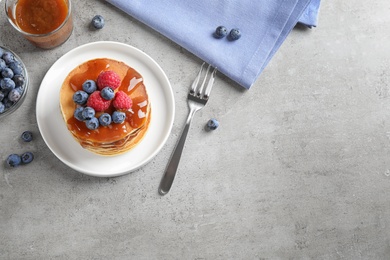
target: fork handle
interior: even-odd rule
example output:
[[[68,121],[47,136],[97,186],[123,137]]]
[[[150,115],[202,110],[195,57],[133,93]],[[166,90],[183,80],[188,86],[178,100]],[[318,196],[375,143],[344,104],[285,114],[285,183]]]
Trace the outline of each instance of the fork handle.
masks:
[[[160,195],[164,195],[168,193],[173,183],[178,167],[183,150],[187,135],[188,134],[191,122],[194,115],[197,110],[196,109],[192,109],[189,114],[184,128],[173,152],[162,179],[160,183],[159,190],[158,190]]]

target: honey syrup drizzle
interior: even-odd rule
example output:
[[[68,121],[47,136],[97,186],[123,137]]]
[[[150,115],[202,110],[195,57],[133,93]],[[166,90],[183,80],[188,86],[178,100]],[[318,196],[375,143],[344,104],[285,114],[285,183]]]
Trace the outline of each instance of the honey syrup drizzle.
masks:
[[[145,102],[149,102],[145,91],[136,91],[140,88],[144,88],[143,81],[137,80],[137,85],[131,88],[130,83],[133,78],[139,79],[143,77],[138,72],[131,68],[129,68],[121,82],[121,84],[118,89],[126,93],[132,98],[133,104],[132,109],[128,111],[124,111],[126,114],[125,122],[121,124],[117,124],[113,123],[108,126],[99,126],[99,128],[95,130],[91,130],[87,128],[84,122],[79,121],[73,117],[69,118],[67,122],[69,130],[75,134],[80,138],[86,140],[92,140],[101,143],[108,143],[120,140],[130,133],[135,129],[139,128],[144,124],[146,119],[145,117],[141,118],[137,115],[147,112],[147,106],[141,107],[138,104]],[[99,74],[103,71],[110,70],[109,64],[103,59],[95,59],[87,62],[87,68],[86,70],[74,75],[69,81],[71,89],[75,92],[82,89],[82,84],[89,79],[96,80]],[[106,112],[111,114],[115,109],[111,106]],[[138,113],[140,109],[142,113]]]

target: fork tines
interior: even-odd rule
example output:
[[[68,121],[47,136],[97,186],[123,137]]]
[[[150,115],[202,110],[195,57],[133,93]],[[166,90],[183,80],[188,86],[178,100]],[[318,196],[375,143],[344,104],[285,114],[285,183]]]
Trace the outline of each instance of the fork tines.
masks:
[[[217,68],[210,65],[209,64],[205,72],[203,73],[205,64],[204,62],[201,66],[200,70],[191,87],[190,93],[189,93],[191,96],[206,100],[208,99],[215,79],[216,71],[217,73]],[[199,82],[203,74],[203,80],[200,85]],[[206,88],[205,87],[207,80],[209,78]],[[208,75],[211,69],[212,69],[212,72]]]

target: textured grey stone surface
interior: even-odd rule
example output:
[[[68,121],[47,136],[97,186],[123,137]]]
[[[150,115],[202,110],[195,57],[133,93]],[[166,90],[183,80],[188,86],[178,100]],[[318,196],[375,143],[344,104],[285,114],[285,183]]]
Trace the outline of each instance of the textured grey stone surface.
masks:
[[[23,106],[11,117],[0,120],[1,161],[13,152],[33,151],[36,159],[28,166],[10,170],[1,166],[0,185],[0,259],[390,259],[390,91],[390,8],[387,0],[370,1],[322,1],[318,27],[310,30],[299,26],[295,28],[252,88],[246,92],[223,75],[218,75],[210,101],[205,109],[198,113],[192,125],[175,183],[170,193],[163,197],[158,195],[157,188],[168,159],[182,129],[187,113],[186,92],[202,61],[193,55],[104,1],[73,1],[75,29],[68,42],[56,49],[47,51],[37,49],[14,33],[4,17],[4,9],[0,8],[0,44],[10,47],[21,56],[28,68],[31,78],[30,92]],[[65,166],[48,148],[40,135],[35,116],[35,103],[41,80],[52,64],[65,53],[80,45],[97,40],[112,40],[130,44],[147,53],[161,65],[171,82],[176,102],[175,120],[171,135],[161,152],[149,163],[135,172],[117,178],[94,178],[79,173]],[[96,13],[106,17],[106,27],[99,31],[88,30],[89,21]],[[213,132],[205,132],[203,126],[211,116],[220,120],[220,128]],[[36,139],[28,144],[18,141],[23,130],[32,130]]]

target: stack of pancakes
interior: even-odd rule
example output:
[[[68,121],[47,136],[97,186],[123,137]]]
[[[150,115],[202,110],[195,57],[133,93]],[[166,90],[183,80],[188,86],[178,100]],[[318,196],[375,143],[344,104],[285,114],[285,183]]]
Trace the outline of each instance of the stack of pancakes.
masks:
[[[122,62],[111,59],[103,58],[88,61],[76,67],[68,74],[63,83],[60,92],[60,106],[63,117],[68,129],[75,139],[84,148],[97,154],[111,156],[121,154],[128,151],[137,145],[141,141],[148,129],[151,118],[151,107],[146,89],[141,75],[131,67]],[[133,105],[131,109],[126,112],[126,119],[124,123],[120,124],[111,123],[109,126],[100,126],[95,130],[91,130],[86,127],[85,123],[74,118],[74,112],[78,105],[73,102],[73,94],[78,90],[82,90],[82,84],[89,79],[96,80],[101,71],[111,70],[116,72],[121,77],[121,85],[115,91],[124,91],[133,100]],[[115,108],[111,107],[106,111],[97,113],[97,117],[101,113],[106,112],[111,114]]]

